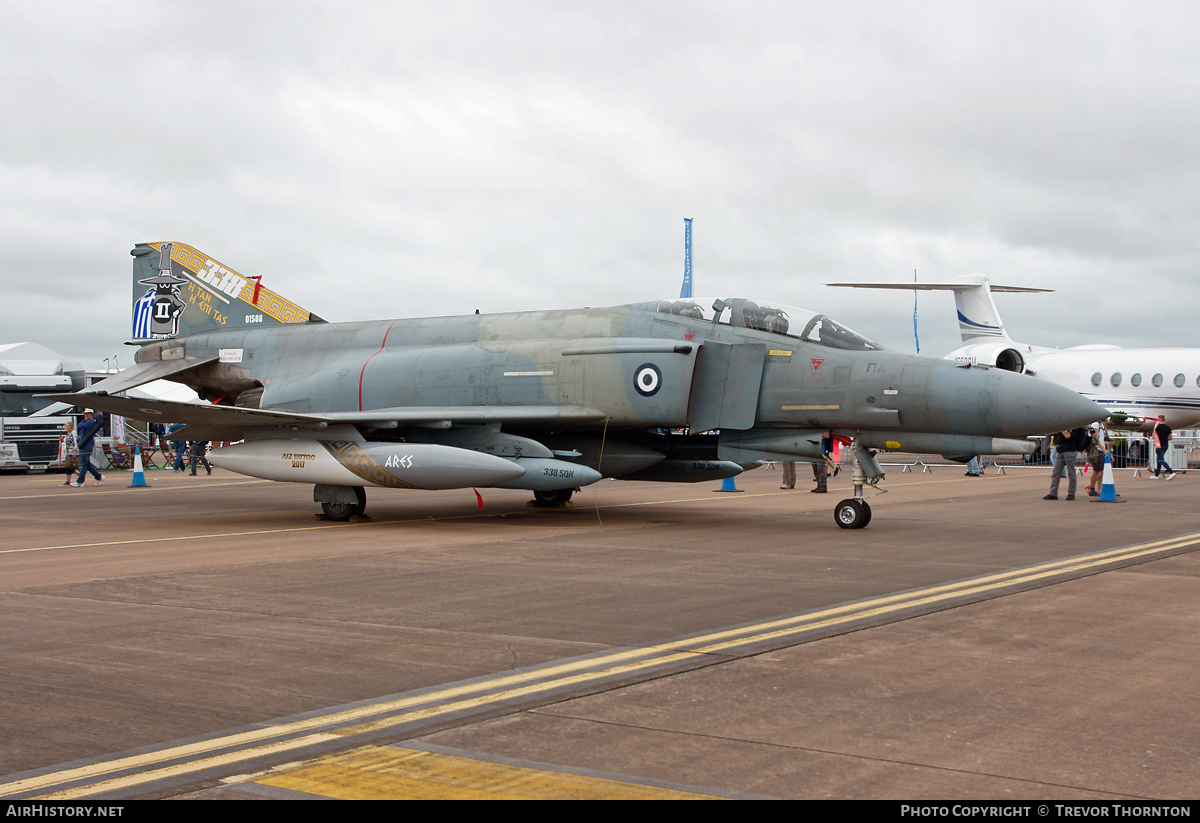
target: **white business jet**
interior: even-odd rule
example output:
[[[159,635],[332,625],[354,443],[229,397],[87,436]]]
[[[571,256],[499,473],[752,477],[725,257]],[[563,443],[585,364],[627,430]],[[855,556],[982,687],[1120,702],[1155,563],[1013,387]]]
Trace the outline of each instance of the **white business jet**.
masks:
[[[1111,412],[1110,425],[1122,428],[1149,431],[1156,419],[1164,419],[1173,430],[1200,427],[1200,349],[1175,347],[1129,349],[1107,344],[1084,345],[1063,349],[1034,346],[1015,342],[1008,336],[992,298],[991,292],[1022,293],[1047,292],[1053,290],[992,285],[985,275],[969,274],[941,283],[832,283],[827,285],[841,287],[954,292],[963,346],[945,357],[967,365],[982,364],[1029,375],[1065,386],[1102,405]]]

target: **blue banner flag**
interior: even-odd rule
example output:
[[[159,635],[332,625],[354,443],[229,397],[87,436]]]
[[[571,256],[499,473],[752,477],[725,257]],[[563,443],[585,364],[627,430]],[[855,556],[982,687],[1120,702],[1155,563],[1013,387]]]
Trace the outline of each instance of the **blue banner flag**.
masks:
[[[692,218],[685,218],[685,255],[684,274],[680,297],[683,298],[690,298],[693,296],[692,285]]]

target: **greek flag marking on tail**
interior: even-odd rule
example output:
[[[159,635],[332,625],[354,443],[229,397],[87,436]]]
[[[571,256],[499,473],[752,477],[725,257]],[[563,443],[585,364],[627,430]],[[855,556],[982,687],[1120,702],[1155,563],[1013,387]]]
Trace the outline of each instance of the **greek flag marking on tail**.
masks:
[[[154,288],[150,288],[144,295],[135,302],[133,314],[133,339],[147,339],[151,337],[150,326],[156,291]]]

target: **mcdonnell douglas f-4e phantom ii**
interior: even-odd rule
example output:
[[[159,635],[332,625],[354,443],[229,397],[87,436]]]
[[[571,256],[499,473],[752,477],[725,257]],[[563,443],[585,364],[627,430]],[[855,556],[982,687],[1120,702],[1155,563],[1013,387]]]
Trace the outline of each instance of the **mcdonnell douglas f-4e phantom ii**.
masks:
[[[745,464],[766,460],[821,461],[820,441],[826,430],[852,439],[854,497],[838,503],[834,519],[843,528],[863,528],[871,517],[863,492],[885,478],[873,450],[894,449],[961,455],[996,452],[996,440],[1078,427],[1104,415],[1093,403],[1062,387],[1005,371],[888,351],[821,313],[740,298],[654,301],[613,307],[344,323],[328,323],[183,243],[148,243],[133,248],[135,366],[73,396],[78,402],[137,419],[184,422],[183,440],[243,441],[213,451],[212,463],[249,476],[314,485],[314,499],[333,520],[364,512],[366,486],[418,489],[494,487],[532,490],[542,504],[566,502],[574,491],[604,478],[684,482],[709,481],[735,476]],[[192,386],[211,406],[121,397],[119,393],[158,378]]]

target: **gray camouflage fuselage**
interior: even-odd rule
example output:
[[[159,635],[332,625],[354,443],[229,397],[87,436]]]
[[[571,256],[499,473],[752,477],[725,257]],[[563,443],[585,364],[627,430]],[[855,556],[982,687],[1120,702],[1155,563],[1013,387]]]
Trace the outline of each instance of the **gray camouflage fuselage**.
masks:
[[[416,407],[571,407],[597,410],[595,418],[545,425],[550,431],[689,429],[693,432],[721,429],[721,457],[738,460],[814,455],[810,445],[789,447],[784,443],[793,432],[830,429],[848,435],[877,433],[875,448],[901,448],[909,435],[942,435],[932,443],[954,452],[985,451],[974,438],[1018,437],[1082,425],[1098,415],[1093,405],[1074,394],[1023,375],[882,350],[854,351],[803,341],[794,336],[662,313],[651,303],[623,307],[240,329],[202,334],[143,347],[138,362],[154,360],[157,352],[184,344],[187,359],[215,358],[220,350],[240,351],[241,363],[211,363],[179,378],[209,399],[230,398],[245,406],[296,412],[335,413]],[[528,434],[530,426],[517,423],[504,428]]]

